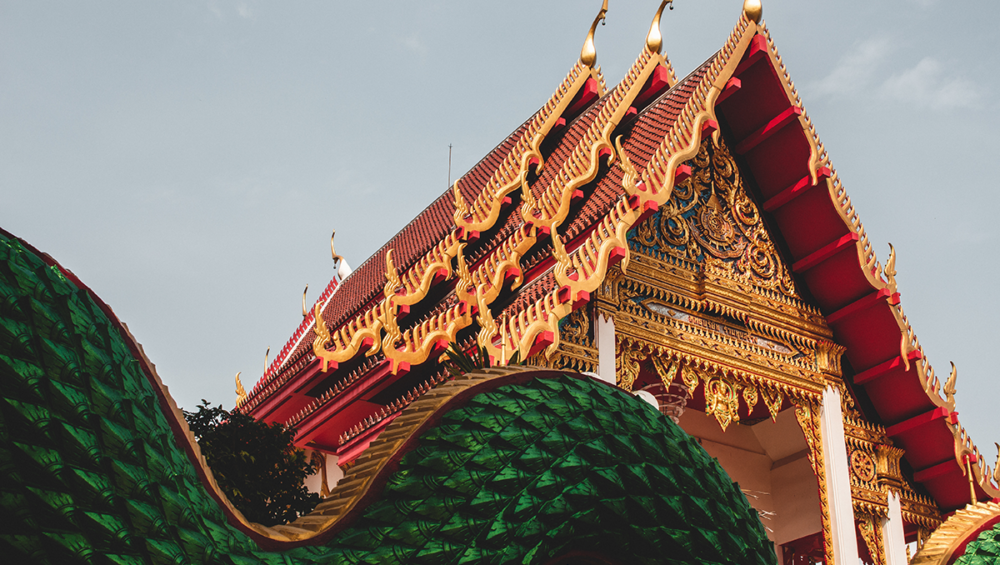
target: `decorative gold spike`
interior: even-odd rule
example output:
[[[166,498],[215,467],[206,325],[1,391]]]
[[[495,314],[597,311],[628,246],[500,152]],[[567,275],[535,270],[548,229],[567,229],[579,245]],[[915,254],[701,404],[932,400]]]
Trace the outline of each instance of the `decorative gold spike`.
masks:
[[[461,214],[461,217],[466,218],[470,215],[468,207],[461,193],[459,185],[460,179],[453,184],[453,194],[454,204],[457,214]]]
[[[241,372],[238,372],[235,377],[236,389],[235,391],[237,396],[236,402],[236,406],[239,407],[245,402],[248,396],[241,382],[240,377]]]
[[[336,231],[333,229],[330,240],[330,246],[332,258],[335,262],[340,261],[344,258],[336,253],[334,246],[334,239]]]
[[[953,409],[955,401],[954,397],[956,393],[957,369],[952,361],[951,365],[952,369],[951,374],[946,382],[943,390],[945,394],[945,400]]]
[[[321,314],[321,307],[318,302],[314,307],[314,331],[316,338],[313,345],[314,351],[319,356],[318,351],[322,351],[331,340],[332,336]],[[328,363],[324,360],[324,372]]]
[[[393,296],[402,288],[402,284],[399,275],[392,259],[393,250],[389,250],[386,255],[386,281],[384,288],[384,295],[387,299]]]
[[[268,346],[265,353],[264,371],[265,373],[267,372],[268,364],[268,360],[270,347]]]
[[[997,461],[994,467],[994,472],[993,470],[992,477],[994,482],[1000,485],[1000,443],[994,443],[997,448],[998,452]]]
[[[557,262],[557,263],[567,265],[572,268],[569,255],[566,250],[561,238],[557,232],[553,229],[551,236],[553,251],[553,256]]]
[[[895,294],[897,291],[897,283],[895,277],[897,273],[896,268],[895,270],[896,256],[893,245],[889,242],[890,254],[883,271],[890,293]]]
[[[475,292],[475,284],[464,257],[464,249],[467,245],[463,243],[458,246],[456,255],[457,265],[457,271],[460,284],[464,287],[464,291],[470,293]]]
[[[743,11],[747,19],[748,19],[756,23],[760,23],[762,16],[762,5],[761,0],[744,0]]]
[[[302,302],[301,306],[302,308],[302,314],[303,318],[307,317],[308,313],[306,302],[306,297],[308,289],[308,283],[307,283],[304,290],[302,294]]]
[[[660,21],[662,13],[667,4],[670,4],[672,9],[673,0],[662,0],[660,5],[653,20],[648,34],[646,40],[646,48],[652,53],[660,53],[662,46],[662,36],[660,30]]]
[[[593,22],[581,51],[580,62],[588,68],[593,68],[596,62],[596,48],[594,42],[594,37],[597,25],[604,22],[608,7],[608,0],[604,0],[601,10]]]

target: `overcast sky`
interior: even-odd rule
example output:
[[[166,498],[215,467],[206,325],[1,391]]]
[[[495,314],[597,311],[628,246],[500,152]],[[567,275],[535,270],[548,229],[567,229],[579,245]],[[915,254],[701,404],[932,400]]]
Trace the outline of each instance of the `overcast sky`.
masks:
[[[280,349],[299,323],[301,289],[308,282],[313,300],[332,277],[328,235],[336,227],[338,251],[356,267],[447,187],[449,143],[454,145],[453,178],[464,172],[544,103],[574,63],[600,1],[256,2],[2,2],[0,6],[0,226],[50,253],[97,292],[133,330],[181,406],[192,408],[202,398],[232,406],[236,371],[249,389],[262,372],[265,348]],[[994,355],[998,349],[998,196],[995,141],[999,130],[997,30],[1000,3],[993,1],[896,0],[866,1],[764,0],[764,17],[807,108],[884,263],[890,241],[897,247],[901,301],[937,371],[946,377],[951,359],[959,366],[958,403],[962,421],[992,464],[1000,389]],[[664,49],[682,76],[721,47],[740,14],[741,0],[679,0],[663,20]],[[641,50],[657,0],[612,0],[606,24],[597,31],[598,62],[613,87]]]

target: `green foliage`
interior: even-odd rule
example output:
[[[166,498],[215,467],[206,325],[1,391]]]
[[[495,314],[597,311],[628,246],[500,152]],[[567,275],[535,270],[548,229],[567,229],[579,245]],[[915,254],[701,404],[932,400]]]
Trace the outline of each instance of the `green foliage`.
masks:
[[[195,412],[183,412],[220,487],[247,519],[269,526],[289,522],[313,509],[319,501],[318,495],[308,492],[303,485],[304,480],[313,470],[304,453],[293,446],[294,432],[278,424],[267,424],[242,413],[225,411],[221,406],[213,407],[204,399]]]

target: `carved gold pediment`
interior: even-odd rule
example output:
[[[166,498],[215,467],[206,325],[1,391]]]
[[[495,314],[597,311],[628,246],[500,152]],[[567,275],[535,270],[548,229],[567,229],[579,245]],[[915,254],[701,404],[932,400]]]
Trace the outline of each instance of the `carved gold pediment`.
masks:
[[[639,252],[654,255],[665,254],[697,264],[707,276],[737,284],[733,288],[749,285],[776,291],[790,298],[799,298],[791,273],[764,224],[758,207],[747,192],[742,175],[724,140],[721,136],[717,144],[711,139],[704,140],[696,157],[689,162],[692,168],[692,176],[675,187],[671,199],[655,213],[630,233],[630,239]]]

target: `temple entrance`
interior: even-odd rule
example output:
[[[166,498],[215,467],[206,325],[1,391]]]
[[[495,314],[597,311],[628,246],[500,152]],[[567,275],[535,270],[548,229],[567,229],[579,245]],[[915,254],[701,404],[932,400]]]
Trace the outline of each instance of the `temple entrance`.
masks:
[[[749,503],[757,512],[781,562],[808,563],[808,551],[801,540],[818,539],[822,551],[823,509],[821,497],[822,469],[817,473],[814,463],[816,456],[819,398],[808,391],[783,388],[760,377],[712,366],[707,362],[683,360],[680,355],[655,347],[643,347],[637,342],[626,343],[619,353],[619,386],[655,403],[662,413],[670,417],[714,457],[746,496]]]

